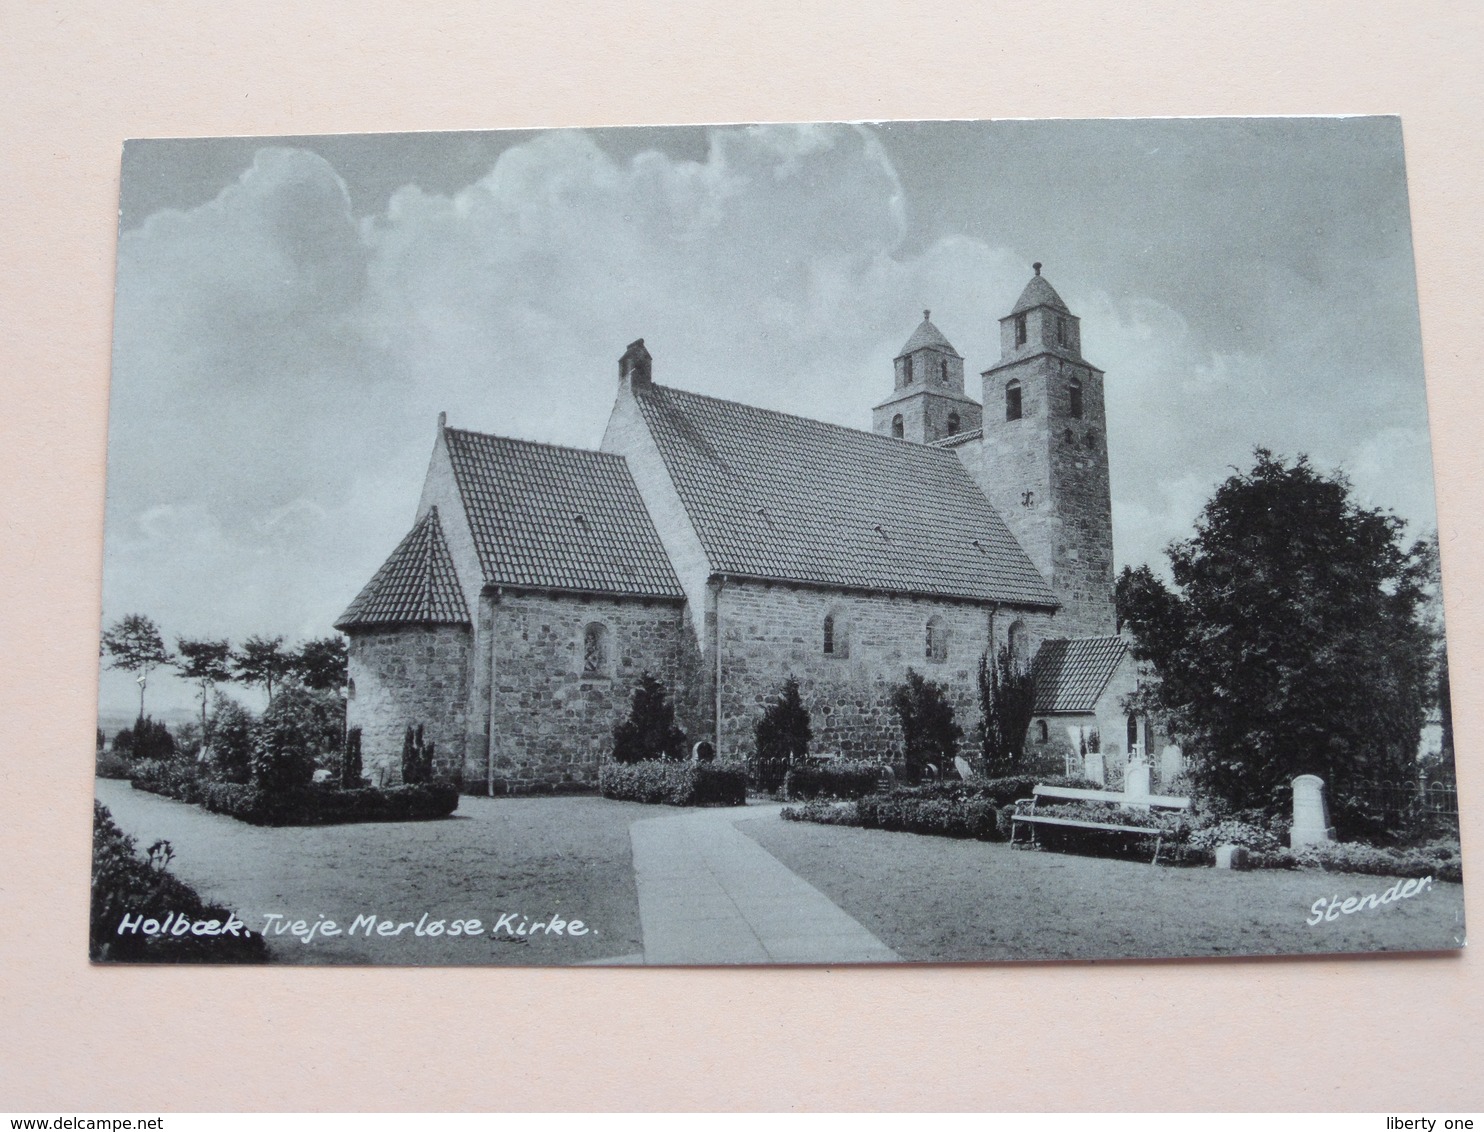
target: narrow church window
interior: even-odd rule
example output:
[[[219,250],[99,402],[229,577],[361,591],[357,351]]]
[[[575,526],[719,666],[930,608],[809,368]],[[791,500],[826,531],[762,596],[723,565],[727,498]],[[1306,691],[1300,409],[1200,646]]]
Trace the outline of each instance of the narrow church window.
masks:
[[[1026,344],[1027,340],[1027,330],[1026,315],[1022,314],[1016,317],[1014,326],[1015,340],[1015,345],[1020,346]]]
[[[940,361],[940,382],[945,385],[948,384],[948,363],[945,359]]]
[[[1005,394],[1005,412],[1007,421],[1019,420],[1022,416],[1022,396],[1020,382],[1013,380],[1007,384]]]
[[[833,614],[826,614],[823,625],[823,653],[831,655],[835,653],[835,620]]]
[[[1029,665],[1029,652],[1028,631],[1023,621],[1016,620],[1010,627],[1008,637],[1009,654],[1012,665],[1018,671],[1024,671]]]
[[[1045,743],[1049,741],[1049,728],[1046,720],[1042,719],[1037,722],[1037,735],[1039,742]]]
[[[1070,405],[1070,416],[1075,419],[1081,419],[1083,415],[1083,390],[1080,380],[1072,378],[1069,385]]]
[[[892,428],[892,436],[896,438],[902,438],[904,435],[904,423],[902,415],[898,414],[893,417],[891,428]]]
[[[1090,430],[1086,436],[1084,441],[1086,449],[1093,449],[1097,441],[1097,434],[1095,430]]]
[[[607,674],[609,663],[609,647],[607,627],[600,623],[592,623],[587,626],[584,634],[583,677],[599,677]]]
[[[904,384],[912,384],[914,379],[913,368],[913,360],[910,356],[904,359]]]
[[[935,616],[928,621],[926,628],[926,641],[925,656],[926,660],[937,663],[941,663],[947,660],[948,650],[947,629],[940,618]]]
[[[949,414],[947,421],[947,435],[951,436],[955,435],[959,432],[961,424],[961,420],[958,413],[954,412]]]
[[[1061,316],[1057,316],[1057,340],[1059,345],[1064,346],[1068,345],[1067,324],[1065,317]]]
[[[1069,444],[1074,443],[1075,439],[1072,430],[1069,428],[1064,431],[1062,438],[1064,442]]]

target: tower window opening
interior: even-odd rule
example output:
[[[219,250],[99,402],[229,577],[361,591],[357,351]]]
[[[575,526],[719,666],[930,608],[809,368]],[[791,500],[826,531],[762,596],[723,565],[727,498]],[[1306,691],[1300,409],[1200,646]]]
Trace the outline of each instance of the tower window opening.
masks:
[[[1059,345],[1064,346],[1068,345],[1068,329],[1067,322],[1064,316],[1058,315],[1056,325],[1057,341]]]
[[[1097,439],[1097,434],[1095,430],[1090,430],[1087,434],[1084,441],[1085,447],[1090,450],[1096,447]]]
[[[961,423],[961,418],[957,412],[951,412],[947,419],[947,435],[952,436],[956,435],[960,431]]]
[[[1007,384],[1005,392],[1005,420],[1010,421],[1020,420],[1022,416],[1022,391],[1019,381],[1013,380]]]
[[[948,369],[948,361],[945,359],[940,361],[940,383],[945,385],[949,382]]]
[[[1074,434],[1070,428],[1069,428],[1064,431],[1062,439],[1066,443],[1071,444],[1075,442]]]
[[[1026,315],[1023,314],[1016,316],[1014,325],[1015,345],[1020,346],[1025,345],[1027,341],[1027,326]]]
[[[904,359],[904,384],[912,384],[914,380],[913,364],[913,360],[910,356]]]
[[[891,433],[894,438],[904,438],[904,421],[901,414],[898,414],[893,417],[891,427]]]
[[[1079,379],[1073,377],[1069,384],[1070,416],[1075,419],[1082,419],[1084,410],[1083,403],[1083,389]]]

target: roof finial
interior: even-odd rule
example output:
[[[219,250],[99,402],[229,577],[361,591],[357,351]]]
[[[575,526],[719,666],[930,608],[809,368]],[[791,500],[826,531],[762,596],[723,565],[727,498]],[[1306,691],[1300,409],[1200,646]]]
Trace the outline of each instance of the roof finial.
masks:
[[[924,309],[924,321],[930,321],[930,309]]]
[[[1035,275],[1039,276],[1041,273],[1042,263],[1038,262],[1033,263],[1033,267]]]

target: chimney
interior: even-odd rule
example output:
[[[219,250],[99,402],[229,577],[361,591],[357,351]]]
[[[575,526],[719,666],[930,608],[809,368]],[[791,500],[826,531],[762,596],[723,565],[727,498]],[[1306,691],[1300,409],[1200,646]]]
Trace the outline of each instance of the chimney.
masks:
[[[634,388],[651,384],[651,367],[652,359],[641,338],[630,344],[619,361],[620,381]]]

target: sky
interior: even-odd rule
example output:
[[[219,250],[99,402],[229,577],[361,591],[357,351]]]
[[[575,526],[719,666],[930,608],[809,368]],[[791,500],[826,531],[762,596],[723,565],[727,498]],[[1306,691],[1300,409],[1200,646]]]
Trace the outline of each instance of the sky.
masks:
[[[1038,262],[1081,323],[1084,356],[1105,371],[1116,563],[1164,568],[1166,545],[1186,536],[1214,487],[1262,446],[1349,475],[1361,504],[1395,510],[1418,536],[1436,525],[1401,128],[1396,118],[1276,118],[737,126],[128,141],[123,156],[110,418],[103,622],[143,612],[176,637],[322,636],[411,525],[440,410],[458,427],[595,449],[616,390],[617,360],[630,340],[645,338],[657,382],[864,429],[892,384],[892,361],[925,310],[965,358],[971,395],[998,354],[998,327]],[[129,674],[104,672],[99,708],[132,713],[139,693]],[[158,674],[147,691],[150,710],[189,708],[194,690]]]

